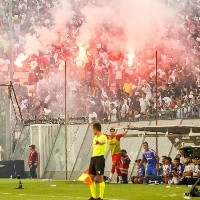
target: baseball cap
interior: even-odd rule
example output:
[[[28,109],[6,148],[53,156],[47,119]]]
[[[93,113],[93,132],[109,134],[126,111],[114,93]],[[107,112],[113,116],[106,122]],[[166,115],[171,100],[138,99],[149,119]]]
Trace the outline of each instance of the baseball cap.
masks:
[[[120,151],[126,153],[128,152],[124,149],[123,149]]]
[[[35,145],[33,144],[28,147],[35,148]]]

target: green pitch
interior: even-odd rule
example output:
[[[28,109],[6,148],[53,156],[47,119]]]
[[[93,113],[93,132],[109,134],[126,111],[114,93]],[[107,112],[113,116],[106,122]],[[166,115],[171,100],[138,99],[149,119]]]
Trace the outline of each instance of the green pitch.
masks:
[[[81,182],[75,181],[66,181],[50,180],[52,181],[37,179],[21,179],[24,189],[17,189],[19,181],[18,179],[0,179],[0,199],[5,200],[33,200],[37,199],[40,200],[87,200],[90,196],[89,187]],[[169,188],[166,187],[166,185],[150,185],[116,184],[106,184],[105,196],[104,200],[153,200],[168,199],[179,200],[184,199],[182,194],[189,191],[189,187],[185,186],[176,186],[174,185]],[[200,199],[199,197],[194,199]]]

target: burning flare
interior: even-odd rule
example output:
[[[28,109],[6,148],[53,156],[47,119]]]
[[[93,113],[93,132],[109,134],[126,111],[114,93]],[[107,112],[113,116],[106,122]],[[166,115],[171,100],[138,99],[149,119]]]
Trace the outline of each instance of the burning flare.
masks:
[[[23,61],[25,61],[27,57],[26,55],[21,53],[21,55],[20,53],[16,59],[15,64],[15,65],[19,67],[22,67],[23,65]]]
[[[84,46],[80,45],[79,46],[79,50],[76,60],[76,66],[79,67],[83,67],[84,63],[88,62],[87,61],[87,55],[86,48]]]
[[[128,53],[128,57],[127,55],[128,61],[128,67],[132,67],[135,56],[133,53]]]
[[[78,56],[81,61],[85,61],[85,60],[87,56],[85,47],[84,47],[80,45],[79,48],[79,55]]]

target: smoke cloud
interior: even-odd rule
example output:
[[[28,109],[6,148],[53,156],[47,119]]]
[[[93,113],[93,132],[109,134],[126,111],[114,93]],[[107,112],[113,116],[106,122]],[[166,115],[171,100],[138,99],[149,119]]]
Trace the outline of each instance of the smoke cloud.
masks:
[[[108,32],[113,32],[112,28],[118,27],[122,29],[124,33],[123,40],[119,39],[119,35],[115,35],[109,34],[105,31],[101,34],[101,39],[110,40],[115,44],[113,47],[114,48],[118,47],[128,49],[140,49],[144,47],[146,43],[151,43],[156,44],[162,37],[165,33],[167,25],[176,13],[175,11],[158,1],[152,0],[125,0],[113,1],[110,1],[107,7],[86,7],[82,10],[85,16],[86,22],[81,28],[80,34],[78,42],[84,44],[88,42],[90,38],[93,38],[95,33],[96,29],[102,29],[102,25],[107,25]]]
[[[53,25],[50,26],[52,27],[43,27],[45,26],[39,27],[37,26],[33,28],[34,34],[26,34],[25,39],[25,46],[24,44],[25,54],[28,55],[34,54],[38,55],[39,51],[45,51],[46,47],[50,46],[49,45],[61,42],[62,38],[63,38],[67,31],[67,24],[71,19],[73,16],[74,12],[72,11],[70,3],[68,1],[60,0],[56,6],[52,9],[50,10],[51,16],[53,20]]]
[[[69,1],[63,0],[59,0],[59,2],[57,6],[51,10],[52,17],[54,22],[53,30],[52,31],[56,32],[63,33],[65,32],[67,23],[70,21],[73,16],[74,12],[72,9],[70,4]]]
[[[176,13],[176,11],[168,7],[157,0],[117,0],[119,1],[110,0],[103,6],[96,6],[92,5],[83,7],[80,11],[85,16],[85,21],[80,29],[80,34],[77,40],[78,44],[87,46],[90,40],[95,38],[97,34],[100,40],[108,44],[108,48],[113,49],[119,48],[122,50],[134,51],[142,48],[148,43],[155,44],[161,39],[165,33],[167,25]],[[44,50],[47,46],[56,42],[62,42],[62,40],[65,36],[67,32],[67,24],[72,18],[74,14],[69,1],[60,0],[58,4],[50,11],[53,19],[53,25],[50,29],[45,27],[35,29],[36,35],[33,36],[29,34],[26,35],[25,54],[38,54],[38,51]]]

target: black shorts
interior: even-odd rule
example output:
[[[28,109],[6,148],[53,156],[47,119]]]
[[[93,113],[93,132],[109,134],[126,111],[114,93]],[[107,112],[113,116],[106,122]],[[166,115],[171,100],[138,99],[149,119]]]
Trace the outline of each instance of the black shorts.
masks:
[[[104,156],[95,156],[97,157],[92,157],[90,163],[89,170],[89,174],[94,175],[102,175],[104,174],[105,164],[105,160]]]

